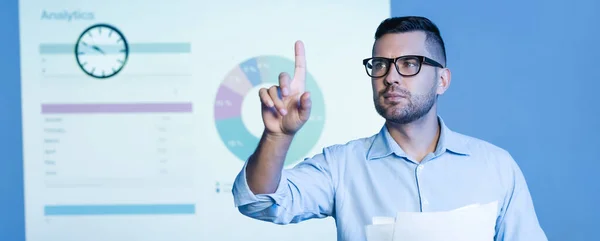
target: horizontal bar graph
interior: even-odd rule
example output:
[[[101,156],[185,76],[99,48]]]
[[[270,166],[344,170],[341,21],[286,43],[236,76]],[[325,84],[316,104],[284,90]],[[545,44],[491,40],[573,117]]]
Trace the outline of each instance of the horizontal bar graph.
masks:
[[[41,105],[41,114],[81,114],[104,113],[189,113],[193,111],[192,103],[186,102],[180,103],[89,103],[67,104],[59,104],[61,103],[51,104],[47,103]]]
[[[129,52],[133,54],[157,54],[166,53],[170,54],[191,53],[191,43],[133,43],[129,45]],[[75,48],[75,44],[53,43],[47,43],[43,44],[40,44],[39,49],[40,54],[46,55],[67,54],[74,54]],[[101,48],[106,48],[110,49],[112,46],[101,46]]]
[[[195,204],[127,204],[123,205],[48,205],[44,207],[44,216],[64,216],[87,215],[166,215],[189,214],[195,214]]]

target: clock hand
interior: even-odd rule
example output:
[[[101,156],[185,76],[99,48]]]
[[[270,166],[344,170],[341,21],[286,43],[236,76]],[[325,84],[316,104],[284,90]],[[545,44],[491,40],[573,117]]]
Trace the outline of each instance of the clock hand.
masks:
[[[90,46],[97,51],[105,55],[104,51],[103,51],[98,47],[95,45]]]

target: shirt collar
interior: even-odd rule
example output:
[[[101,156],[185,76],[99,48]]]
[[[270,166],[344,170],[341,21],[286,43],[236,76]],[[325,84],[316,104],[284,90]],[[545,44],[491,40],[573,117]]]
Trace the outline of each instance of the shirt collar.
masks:
[[[385,124],[374,138],[367,155],[368,160],[385,157],[392,154],[402,157],[406,157],[406,153],[402,149],[391,136]],[[468,155],[470,154],[466,144],[466,139],[460,134],[453,131],[446,126],[442,118],[438,116],[438,120],[441,128],[441,132],[436,149],[434,153],[436,155],[440,155],[446,151],[461,155]]]

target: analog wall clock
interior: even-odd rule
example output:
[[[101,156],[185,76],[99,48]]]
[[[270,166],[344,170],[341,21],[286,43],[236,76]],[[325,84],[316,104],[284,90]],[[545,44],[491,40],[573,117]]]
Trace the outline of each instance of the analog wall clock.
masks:
[[[129,54],[129,45],[124,35],[116,27],[106,24],[96,24],[85,29],[78,39],[75,46],[75,54],[77,63],[83,72],[92,77],[101,79],[105,78],[109,78],[119,73],[125,66],[127,62]]]

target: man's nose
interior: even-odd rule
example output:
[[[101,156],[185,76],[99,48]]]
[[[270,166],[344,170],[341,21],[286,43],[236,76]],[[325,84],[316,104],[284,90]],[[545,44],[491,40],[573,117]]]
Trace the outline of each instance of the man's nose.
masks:
[[[393,64],[387,74],[384,78],[385,83],[389,85],[395,84],[398,85],[401,83],[403,77],[401,76]]]

